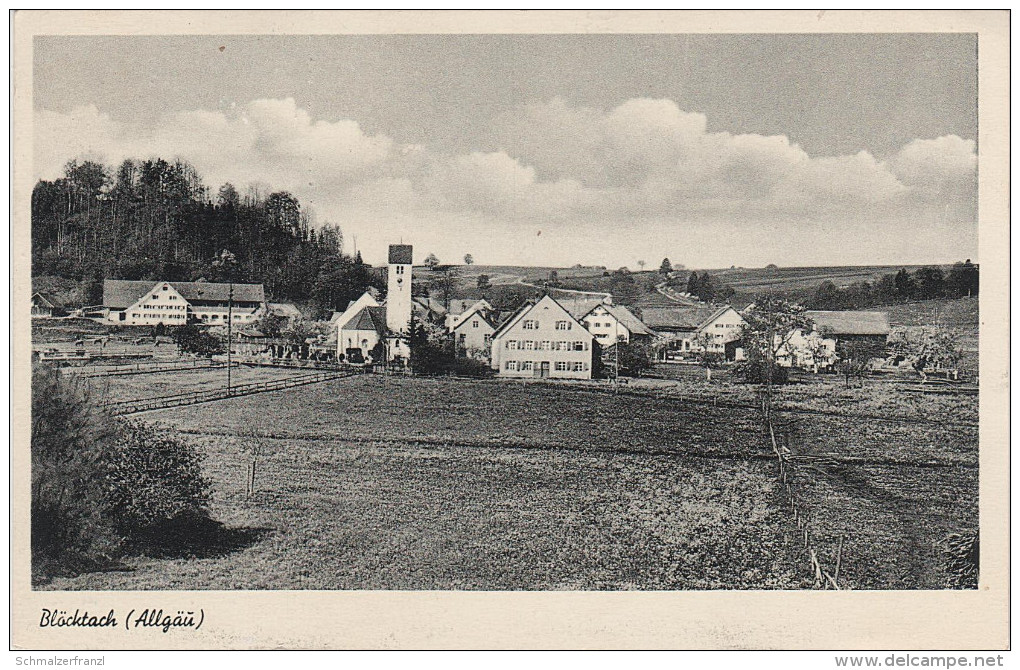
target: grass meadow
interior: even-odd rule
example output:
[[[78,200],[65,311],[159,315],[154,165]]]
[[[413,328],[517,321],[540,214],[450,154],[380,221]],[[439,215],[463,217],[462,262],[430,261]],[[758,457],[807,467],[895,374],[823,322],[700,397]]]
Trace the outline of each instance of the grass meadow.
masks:
[[[662,382],[614,394],[581,384],[454,380],[367,375],[282,391],[148,413],[135,417],[157,430],[179,430],[204,453],[204,471],[213,482],[212,514],[246,540],[227,549],[176,556],[130,558],[117,570],[56,579],[40,589],[476,589],[480,590],[633,589],[808,589],[813,582],[755,410],[705,400],[713,394],[739,401],[749,392],[736,385],[704,385],[695,395],[692,382]],[[910,421],[879,421],[853,416],[855,400],[833,381],[830,388],[780,392],[791,406],[827,406],[824,395],[848,394],[837,414],[781,412],[779,423],[792,433],[794,486],[808,514],[821,561],[831,570],[839,537],[844,537],[841,583],[857,589],[944,588],[942,543],[948,533],[977,528],[977,428],[934,423],[935,414],[905,404]],[[245,481],[252,446],[260,446],[254,495],[246,496]]]

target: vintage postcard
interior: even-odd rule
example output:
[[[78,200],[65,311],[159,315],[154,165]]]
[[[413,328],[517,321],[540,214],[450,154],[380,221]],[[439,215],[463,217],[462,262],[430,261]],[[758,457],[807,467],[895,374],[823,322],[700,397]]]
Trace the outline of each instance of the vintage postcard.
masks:
[[[13,20],[13,376],[12,511],[12,645],[18,649],[1003,649],[1009,647],[1008,12],[24,12]]]

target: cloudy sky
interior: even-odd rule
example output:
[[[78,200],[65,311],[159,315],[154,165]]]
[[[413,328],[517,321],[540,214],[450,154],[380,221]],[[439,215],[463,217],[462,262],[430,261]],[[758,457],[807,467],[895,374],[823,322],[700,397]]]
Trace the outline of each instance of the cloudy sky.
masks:
[[[36,37],[34,48],[34,171],[37,178],[55,179],[68,159],[85,156],[113,164],[126,157],[182,158],[194,164],[209,186],[258,184],[293,192],[322,222],[338,223],[370,262],[382,262],[386,245],[400,240],[452,262],[471,252],[479,263],[657,265],[664,255],[689,267],[946,262],[977,255],[976,37],[961,35],[382,36]]]

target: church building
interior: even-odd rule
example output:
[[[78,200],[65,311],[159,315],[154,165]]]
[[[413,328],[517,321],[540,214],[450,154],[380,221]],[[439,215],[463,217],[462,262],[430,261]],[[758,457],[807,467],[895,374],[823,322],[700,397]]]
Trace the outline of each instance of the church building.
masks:
[[[337,353],[347,361],[370,360],[379,363],[379,354],[388,362],[409,360],[410,354],[409,340],[412,309],[412,245],[397,244],[389,246],[387,290],[386,300],[381,303],[368,291],[364,294],[334,320],[337,331]]]

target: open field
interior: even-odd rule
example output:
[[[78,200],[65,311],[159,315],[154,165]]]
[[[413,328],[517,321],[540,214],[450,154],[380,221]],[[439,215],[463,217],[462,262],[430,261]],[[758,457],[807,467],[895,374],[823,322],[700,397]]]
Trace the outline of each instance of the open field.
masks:
[[[75,589],[230,588],[607,589],[804,588],[811,585],[805,556],[777,483],[776,471],[755,411],[674,398],[666,386],[639,388],[616,395],[581,385],[409,378],[366,375],[297,389],[143,414],[137,419],[159,428],[179,429],[206,454],[204,469],[214,483],[213,514],[245,541],[188,556],[132,558],[121,570],[56,580],[42,588]],[[839,535],[846,538],[841,582],[853,588],[943,588],[940,544],[948,533],[977,526],[977,430],[964,426],[869,421],[847,416],[781,414],[780,424],[797,418],[792,443],[796,487],[808,510],[822,560],[830,567]],[[255,497],[243,496],[248,456],[240,449],[254,431],[265,444]]]
[[[804,561],[778,500],[778,488],[768,463],[744,433],[753,429],[753,416],[725,423],[720,415],[665,416],[651,411],[651,399],[621,397],[610,404],[583,391],[526,385],[373,376],[147,414],[144,421],[183,427],[206,455],[205,470],[215,483],[213,511],[217,518],[251,539],[231,551],[189,558],[136,558],[124,570],[56,580],[45,588],[72,589],[229,588],[618,589],[799,588],[810,586]],[[243,495],[246,460],[237,434],[261,426],[272,431],[259,471],[257,495],[247,500]]]
[[[114,402],[128,400],[144,399],[226,387],[227,368],[215,368],[158,372],[130,375],[123,375],[91,378],[89,383],[103,401]],[[308,371],[280,368],[237,366],[231,370],[231,380],[234,385],[256,382],[263,382],[294,377]]]

